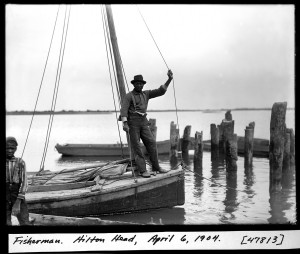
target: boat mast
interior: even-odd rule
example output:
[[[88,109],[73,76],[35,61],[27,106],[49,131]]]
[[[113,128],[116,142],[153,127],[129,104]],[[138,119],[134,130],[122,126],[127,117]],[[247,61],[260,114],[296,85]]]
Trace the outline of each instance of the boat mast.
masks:
[[[105,5],[106,9],[107,18],[110,35],[111,43],[112,44],[115,66],[117,74],[117,77],[119,89],[121,103],[121,105],[126,94],[124,79],[122,70],[121,59],[118,45],[117,40],[117,38],[114,24],[112,11],[110,5]],[[132,161],[131,155],[134,154],[131,146],[130,139],[128,132],[126,132],[126,136],[127,140],[128,148],[130,152],[130,158]]]
[[[117,77],[120,95],[121,101],[121,104],[124,98],[126,94],[125,86],[122,69],[121,63],[121,59],[118,45],[117,40],[113,18],[112,10],[110,5],[105,5],[106,8],[107,18],[109,29],[110,35],[113,51],[115,65],[117,74]]]

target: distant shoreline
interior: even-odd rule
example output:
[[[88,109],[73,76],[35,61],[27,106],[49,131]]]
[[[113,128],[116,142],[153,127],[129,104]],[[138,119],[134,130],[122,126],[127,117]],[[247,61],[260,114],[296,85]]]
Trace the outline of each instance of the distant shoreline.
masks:
[[[115,113],[115,111],[113,110],[95,110],[79,111],[71,110],[65,111],[67,110],[64,110],[60,111],[54,111],[56,112],[52,113],[49,111],[36,111],[35,114],[38,115],[46,115],[53,114],[57,115],[62,114],[108,114]],[[226,111],[230,110],[233,111],[241,111],[252,110],[250,111],[257,110],[271,110],[271,108],[236,108],[234,109],[179,109],[176,111],[181,112],[195,112],[212,113]],[[22,111],[6,111],[6,115],[32,115],[34,111],[26,111],[20,110]],[[173,109],[171,110],[148,110],[148,112],[174,112],[177,110]],[[287,110],[294,110],[294,108],[287,108]]]

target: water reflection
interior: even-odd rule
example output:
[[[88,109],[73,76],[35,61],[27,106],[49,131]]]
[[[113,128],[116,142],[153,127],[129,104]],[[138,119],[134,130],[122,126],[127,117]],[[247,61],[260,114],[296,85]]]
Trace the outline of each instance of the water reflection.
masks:
[[[231,223],[230,220],[234,220],[235,218],[234,212],[236,211],[239,203],[237,201],[237,172],[235,171],[233,172],[227,172],[226,175],[226,188],[227,186],[226,193],[224,202],[225,208],[225,214],[221,217],[220,221],[224,223]]]
[[[281,191],[270,193],[270,197],[269,201],[270,205],[270,209],[269,213],[271,214],[271,218],[268,218],[269,223],[281,224],[285,223],[289,223],[291,222],[287,219],[287,215],[286,213],[290,211],[294,203],[294,201],[292,201],[291,196],[294,195],[295,189],[295,164],[293,163],[288,163],[283,165],[281,183],[282,187]]]
[[[215,179],[219,178],[220,174],[219,175],[220,170],[224,170],[225,166],[224,159],[225,161],[225,158],[224,153],[220,153],[219,150],[213,150],[215,151],[211,153],[211,168],[212,178]]]
[[[204,190],[203,189],[203,171],[202,160],[194,160],[193,166],[194,170],[194,196],[198,198],[200,198]]]
[[[269,223],[276,224],[278,224],[287,223],[287,219],[285,218],[285,214],[283,210],[284,202],[285,204],[286,200],[282,192],[275,192],[270,194],[270,200],[269,198],[270,208],[270,212],[271,216],[272,217],[268,218]]]
[[[282,186],[283,190],[287,190],[292,189],[295,178],[295,165],[292,164],[287,166],[289,166],[289,168],[283,168],[282,175]]]
[[[111,215],[102,216],[101,219],[126,222],[131,222],[143,224],[166,225],[176,224],[181,225],[185,223],[185,217],[186,213],[184,208],[180,207],[174,207],[172,208],[166,208],[151,210],[145,211],[147,212],[140,212],[123,214]]]
[[[251,197],[255,192],[252,188],[253,184],[254,186],[255,180],[254,182],[255,176],[253,170],[253,166],[251,166],[245,165],[244,176],[244,180],[243,182],[245,187],[245,191],[247,194],[251,194]]]
[[[268,218],[269,223],[281,224],[285,223],[289,223],[291,222],[287,219],[287,215],[286,213],[292,210],[292,205],[293,207],[294,202],[291,198],[291,197],[295,192],[294,187],[295,189],[295,168],[293,165],[290,170],[290,172],[286,172],[288,173],[282,175],[282,190],[279,192],[270,193],[270,197],[269,201],[270,205],[270,210],[269,212],[271,216],[272,217]]]

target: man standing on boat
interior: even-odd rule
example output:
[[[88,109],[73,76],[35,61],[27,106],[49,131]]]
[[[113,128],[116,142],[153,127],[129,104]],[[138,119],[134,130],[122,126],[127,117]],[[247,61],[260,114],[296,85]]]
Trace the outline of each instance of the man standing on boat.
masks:
[[[146,148],[149,155],[152,166],[152,170],[156,172],[165,173],[168,171],[163,169],[159,166],[157,151],[156,146],[156,142],[152,133],[149,126],[149,123],[146,117],[147,113],[147,108],[149,99],[164,95],[170,83],[173,78],[173,74],[171,70],[168,70],[168,79],[165,84],[160,86],[158,89],[142,91],[144,86],[147,82],[143,80],[143,75],[136,75],[131,82],[135,88],[131,92],[127,93],[123,100],[120,113],[121,113],[121,119],[123,123],[123,130],[129,133],[131,146],[135,155],[135,161],[139,172],[142,177],[150,177],[150,173],[146,169],[146,164],[144,155],[140,146],[140,140],[141,138]]]
[[[29,215],[27,205],[25,199],[25,193],[27,190],[27,183],[26,166],[24,160],[21,159],[14,156],[18,145],[17,140],[13,137],[7,137],[6,140],[6,205],[7,225],[12,225],[11,218],[12,213],[17,215],[18,220],[20,225],[31,225],[29,221]]]

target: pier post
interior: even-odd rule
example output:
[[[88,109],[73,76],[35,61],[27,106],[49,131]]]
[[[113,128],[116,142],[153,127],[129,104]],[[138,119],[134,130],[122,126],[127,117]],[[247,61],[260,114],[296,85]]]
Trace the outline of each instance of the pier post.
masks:
[[[274,103],[272,108],[270,126],[270,139],[269,154],[270,176],[270,184],[269,189],[270,193],[277,192],[281,191],[282,185],[281,186],[282,174],[283,159],[284,153],[284,148],[286,132],[285,118],[286,114],[287,102],[281,102],[279,103]]]
[[[227,141],[234,133],[234,120],[228,121],[226,119],[222,121],[223,131],[223,136],[224,148],[226,154],[226,145]]]
[[[288,129],[287,127],[286,132],[284,146],[283,164],[282,169],[282,179],[281,183],[283,188],[289,188],[292,186],[293,176],[294,171],[293,173],[292,157],[291,150],[292,144],[291,146],[292,134],[292,129]]]
[[[149,126],[151,131],[153,135],[155,140],[156,140],[157,134],[157,132],[156,119],[151,119],[150,117],[149,122],[150,125]]]
[[[203,151],[203,134],[202,130],[201,132],[196,131],[195,136],[194,153],[194,169],[202,169]]]
[[[178,127],[177,129],[175,122],[174,124],[173,120],[170,124],[170,161],[175,164],[177,163],[178,153],[179,134],[179,132]]]
[[[211,161],[213,162],[215,160],[219,160],[220,155],[219,151],[219,147],[218,149],[211,149]]]
[[[290,136],[290,162],[292,168],[295,164],[295,137],[294,132],[292,128],[288,128],[287,131],[289,132]]]
[[[213,161],[217,159],[219,155],[219,147],[220,141],[219,126],[216,126],[216,124],[212,124],[210,125],[211,143],[211,160]]]
[[[232,117],[231,110],[227,110],[225,114],[225,120],[224,118],[219,126],[218,124],[219,136],[219,149],[221,153],[225,153],[226,155],[226,142],[229,136],[233,134],[234,132],[234,120],[232,120]]]
[[[238,160],[237,153],[237,136],[236,134],[232,134],[228,136],[227,135],[226,146],[226,171],[228,172],[237,171],[237,165],[236,161]]]
[[[221,124],[217,126],[219,134],[219,151],[222,153],[226,152],[224,150],[224,148],[225,146],[223,138],[223,129],[222,122]]]
[[[283,167],[282,172],[284,175],[284,172],[289,171],[290,171],[290,151],[291,143],[290,132],[287,128],[285,135],[284,149],[283,162]]]
[[[229,111],[226,111],[225,116],[225,120],[228,121],[232,121],[232,117],[231,110],[227,110]]]
[[[248,127],[247,125],[245,130],[244,149],[244,165],[245,169],[248,169],[252,167],[253,165],[253,149],[254,135],[254,131],[255,123],[253,122],[251,122]]]
[[[217,124],[211,124],[210,126],[211,142],[211,151],[214,150],[218,149],[219,145],[219,130],[216,125]]]
[[[182,156],[184,160],[188,161],[189,151],[190,142],[191,142],[190,140],[191,126],[189,125],[185,127],[182,140],[181,145]]]

